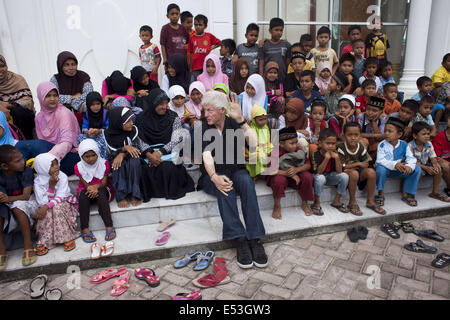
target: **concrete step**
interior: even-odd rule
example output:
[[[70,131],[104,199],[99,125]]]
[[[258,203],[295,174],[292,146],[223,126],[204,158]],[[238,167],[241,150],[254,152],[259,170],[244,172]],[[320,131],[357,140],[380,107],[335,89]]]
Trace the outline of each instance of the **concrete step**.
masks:
[[[9,257],[7,270],[0,274],[0,282],[29,278],[41,273],[52,274],[66,273],[68,266],[76,266],[83,270],[95,268],[105,268],[124,264],[137,263],[157,259],[182,257],[186,252],[196,250],[219,250],[231,247],[231,243],[227,241],[222,241],[222,222],[219,216],[204,216],[194,219],[180,220],[170,229],[171,237],[166,245],[159,247],[154,244],[155,240],[159,234],[156,230],[158,223],[128,227],[124,227],[117,230],[117,237],[115,241],[115,251],[113,256],[97,260],[90,260],[90,245],[83,242],[80,238],[76,240],[77,246],[74,251],[66,253],[61,246],[51,250],[46,256],[38,257],[38,261],[34,265],[24,268],[21,263],[22,249],[8,252]],[[366,208],[364,198],[359,198],[358,202],[364,214],[360,217],[341,213],[324,202],[322,206],[325,213],[322,217],[312,216],[308,217],[298,208],[291,207],[282,209],[283,220],[276,220],[271,217],[272,209],[266,209],[261,211],[267,235],[264,241],[266,242],[297,238],[307,236],[346,230],[355,225],[373,226],[392,221],[401,221],[439,215],[449,214],[450,206],[443,202],[437,201],[428,197],[429,190],[421,189],[416,196],[419,205],[413,209],[400,200],[400,193],[387,193],[385,209],[389,212],[386,216],[381,216]],[[100,243],[104,243],[105,231],[95,231],[96,236]],[[450,245],[450,240],[446,239],[444,244]]]

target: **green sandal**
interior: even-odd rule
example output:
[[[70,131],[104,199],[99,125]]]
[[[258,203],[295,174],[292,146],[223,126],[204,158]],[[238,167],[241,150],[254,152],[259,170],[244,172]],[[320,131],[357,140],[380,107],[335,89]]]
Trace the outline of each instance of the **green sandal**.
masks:
[[[445,202],[450,202],[450,197],[447,196],[447,195],[440,193],[430,193],[428,196],[434,199],[435,199]]]
[[[414,196],[415,195],[409,195],[409,194],[406,196],[402,196],[401,200],[407,204],[412,207],[416,207],[417,205],[417,201]]]
[[[376,195],[374,198],[376,204],[381,207],[384,206],[385,197],[380,195]]]

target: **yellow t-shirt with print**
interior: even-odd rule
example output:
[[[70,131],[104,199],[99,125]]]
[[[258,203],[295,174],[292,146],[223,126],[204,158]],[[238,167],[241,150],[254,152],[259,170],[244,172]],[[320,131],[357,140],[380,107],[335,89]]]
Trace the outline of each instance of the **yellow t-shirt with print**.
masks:
[[[305,71],[308,70],[312,70],[312,64],[310,60],[306,60],[306,64],[303,70]],[[289,74],[294,72],[294,70],[291,65],[292,64],[289,64],[288,69],[288,74]]]
[[[450,72],[443,66],[442,66],[438,68],[432,76],[431,78],[432,80],[433,90],[435,87],[435,83],[442,83],[442,84],[447,82],[450,81]]]

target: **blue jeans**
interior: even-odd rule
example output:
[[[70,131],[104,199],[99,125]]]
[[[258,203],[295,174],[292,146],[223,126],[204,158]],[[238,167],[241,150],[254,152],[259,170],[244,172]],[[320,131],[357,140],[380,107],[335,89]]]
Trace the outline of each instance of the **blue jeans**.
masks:
[[[25,160],[26,161],[35,157],[40,154],[49,152],[54,146],[54,144],[44,140],[23,140],[16,143],[15,147],[20,150]],[[62,160],[60,163],[60,168],[62,172],[69,176],[74,174],[74,166],[81,160],[78,154],[69,152]]]
[[[218,204],[220,213],[223,223],[223,240],[230,240],[242,237],[245,237],[250,240],[263,238],[265,235],[265,229],[260,214],[254,182],[246,170],[238,170],[233,176],[228,178],[233,181],[233,190],[228,193],[228,196],[223,195],[216,187],[207,174],[201,178],[199,182],[205,192],[216,197]],[[237,204],[237,195],[241,196],[241,203],[244,220],[247,229],[245,229],[240,219]]]
[[[415,170],[411,174],[407,175],[403,174],[397,170],[390,170],[385,167],[379,164],[376,168],[376,176],[377,190],[384,190],[384,186],[387,178],[404,178],[403,188],[403,192],[410,194],[415,195],[417,190],[418,182],[421,176],[421,168],[416,165]]]
[[[340,173],[332,172],[328,174],[318,174],[314,175],[314,195],[319,196],[322,194],[324,185],[333,186],[337,186],[337,194],[343,195],[346,193],[348,184],[349,176],[345,173]]]

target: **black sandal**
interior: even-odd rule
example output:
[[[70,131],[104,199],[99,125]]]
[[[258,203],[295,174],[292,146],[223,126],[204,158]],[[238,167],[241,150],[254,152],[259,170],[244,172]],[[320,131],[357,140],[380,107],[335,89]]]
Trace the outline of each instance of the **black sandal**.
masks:
[[[383,207],[384,205],[385,197],[380,195],[377,195],[373,198],[375,198],[375,202],[378,206]]]
[[[344,213],[349,213],[350,211],[348,207],[343,203],[342,203],[338,205],[334,205],[333,203],[329,204],[334,208],[335,208],[341,212]]]
[[[431,265],[434,267],[439,268],[443,268],[450,264],[450,255],[449,255],[445,253],[441,253],[432,261]]]
[[[401,200],[405,202],[407,204],[412,207],[416,207],[417,205],[417,201],[413,195],[409,195],[405,196],[402,196]]]
[[[391,224],[383,224],[380,228],[380,229],[394,239],[399,239],[400,237],[399,233],[396,231],[395,227]]]
[[[313,205],[312,207],[311,205],[311,210],[312,210],[314,215],[321,216],[325,215],[324,214],[324,213],[321,207],[320,206],[318,207]]]
[[[365,205],[367,206],[366,207],[372,210],[378,214],[382,215],[386,215],[386,209],[385,211],[382,207],[377,204],[370,206]]]

